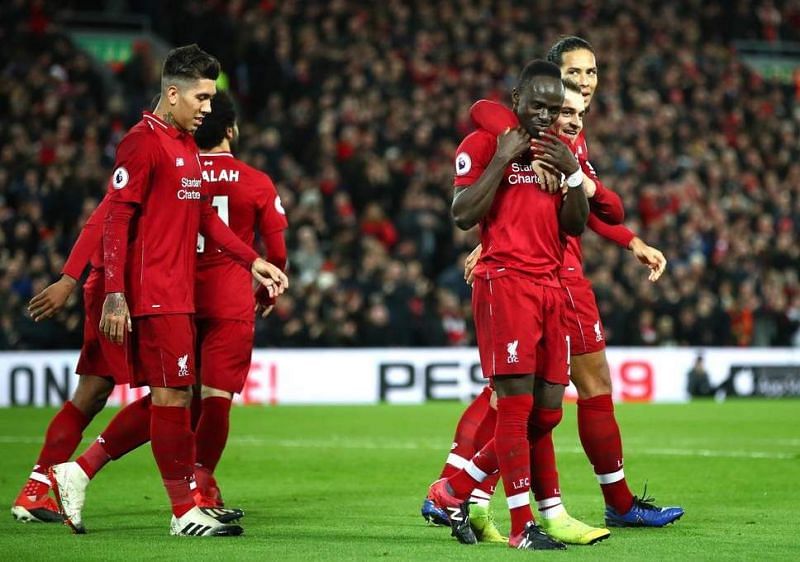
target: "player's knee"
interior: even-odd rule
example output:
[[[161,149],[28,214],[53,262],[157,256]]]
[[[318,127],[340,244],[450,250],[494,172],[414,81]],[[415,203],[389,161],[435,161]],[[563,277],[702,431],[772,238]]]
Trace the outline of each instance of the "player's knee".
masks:
[[[588,399],[597,396],[612,393],[612,386],[609,367],[604,352],[595,353],[573,357],[572,366],[572,382],[574,383],[580,399]]]
[[[203,385],[201,389],[201,398],[204,399],[214,397],[224,398],[232,401],[233,394],[227,391]]]
[[[113,381],[102,377],[88,376],[81,376],[78,386],[71,400],[74,406],[90,419],[97,415],[104,407],[114,387]]]
[[[192,396],[191,387],[172,388],[158,387],[151,387],[151,398],[153,406],[166,407],[181,407],[188,408],[191,404]]]
[[[563,408],[534,408],[529,419],[529,430],[531,434],[542,434],[553,430],[560,422],[563,416]]]

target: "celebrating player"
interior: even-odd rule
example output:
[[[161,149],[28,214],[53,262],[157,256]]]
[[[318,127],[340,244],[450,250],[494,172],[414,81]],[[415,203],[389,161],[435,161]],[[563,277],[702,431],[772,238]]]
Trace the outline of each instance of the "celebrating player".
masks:
[[[254,302],[250,276],[242,269],[224,257],[213,243],[200,239],[198,243],[198,266],[196,287],[197,311],[196,318],[202,403],[201,413],[196,431],[196,457],[195,474],[197,485],[194,496],[199,507],[222,508],[223,502],[213,474],[227,441],[231,401],[234,393],[241,393],[250,367],[254,332]],[[229,96],[221,91],[212,102],[213,110],[194,136],[199,148],[203,178],[213,205],[221,217],[244,242],[251,246],[258,230],[271,263],[283,270],[286,264],[286,247],[283,234],[288,225],[280,199],[269,177],[235,158],[230,150],[238,135],[235,108]],[[272,305],[268,298],[260,301],[267,314]]]
[[[582,275],[580,243],[579,238],[570,238],[561,277],[570,298],[568,306],[573,312],[565,317],[566,329],[571,337],[573,358],[571,376],[579,392],[578,409],[579,432],[583,446],[593,465],[607,504],[606,523],[610,526],[663,526],[680,518],[684,511],[678,507],[658,508],[650,500],[633,496],[627,486],[622,468],[621,440],[613,412],[610,375],[605,355],[602,327],[590,283]],[[584,526],[566,514],[561,501],[551,435],[539,441],[533,454],[543,461],[536,464],[535,493],[548,533],[565,541],[581,544],[591,543],[593,533],[584,533]],[[593,50],[585,40],[575,37],[566,37],[551,47],[548,59],[561,66],[562,77],[578,80],[587,108],[597,84],[597,70]],[[663,272],[667,263],[660,251],[647,245],[623,225],[611,226],[591,215],[587,224],[598,234],[632,251],[637,258],[651,269],[650,280],[655,281]],[[514,123],[514,115],[505,110],[508,115],[498,116],[499,109],[489,102],[479,102],[472,116],[490,129],[501,130]],[[576,140],[576,152],[591,172],[585,140],[582,132]],[[442,515],[429,500],[423,506],[423,514],[441,521]],[[484,398],[479,397],[464,414],[474,416]],[[480,245],[467,262],[467,279],[480,251]],[[602,187],[599,179],[593,176],[599,191]]]
[[[510,546],[522,549],[563,549],[564,544],[547,536],[536,525],[529,505],[530,473],[530,420],[535,400],[546,407],[559,408],[568,379],[568,350],[560,319],[563,314],[564,301],[557,273],[563,260],[562,231],[577,236],[583,231],[589,209],[583,185],[583,174],[577,161],[562,140],[546,132],[560,113],[564,98],[564,88],[557,66],[542,60],[526,64],[512,93],[513,107],[522,128],[509,129],[499,137],[479,128],[460,144],[456,158],[455,194],[451,210],[458,228],[467,229],[480,222],[482,243],[490,249],[482,255],[477,267],[473,296],[473,308],[482,368],[497,390],[497,421],[494,437],[482,451],[482,470],[488,474],[500,467],[511,517]],[[462,486],[452,480],[448,483],[441,479],[431,487],[435,502],[448,508],[453,533],[461,542],[472,543],[476,540],[468,521],[467,500],[474,485]],[[549,193],[535,185],[541,181],[532,167],[531,148],[538,158],[567,176],[567,194]]]
[[[197,236],[199,232],[235,256],[273,295],[281,293],[289,283],[282,271],[257,256],[254,250],[236,237],[212,210],[203,191],[201,167],[192,134],[210,111],[220,64],[212,57],[194,45],[171,50],[163,66],[161,100],[153,113],[145,112],[141,121],[124,137],[117,150],[116,167],[111,179],[109,207],[104,226],[105,292],[101,330],[112,342],[129,345],[132,386],[149,385],[152,396],[150,423],[151,446],[173,509],[170,534],[196,536],[240,534],[242,527],[222,524],[196,507],[190,487],[193,473],[194,447],[188,408],[195,379],[194,356],[194,283]],[[84,503],[82,491],[89,478],[65,464],[50,470],[56,494],[70,526],[79,527],[69,514]]]

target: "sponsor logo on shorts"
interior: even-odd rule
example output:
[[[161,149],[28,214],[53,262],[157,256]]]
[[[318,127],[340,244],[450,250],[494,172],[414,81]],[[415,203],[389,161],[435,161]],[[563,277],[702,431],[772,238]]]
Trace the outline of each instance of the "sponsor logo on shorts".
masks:
[[[184,354],[183,356],[179,357],[177,361],[178,369],[178,377],[189,376],[188,361],[188,354]]]
[[[514,341],[507,343],[507,351],[508,355],[507,359],[507,363],[511,364],[519,362],[517,351],[518,345],[518,340],[514,340]]]
[[[595,332],[596,340],[597,342],[601,342],[604,338],[602,332],[601,326],[600,324],[600,320],[598,320],[594,325],[593,327]]]

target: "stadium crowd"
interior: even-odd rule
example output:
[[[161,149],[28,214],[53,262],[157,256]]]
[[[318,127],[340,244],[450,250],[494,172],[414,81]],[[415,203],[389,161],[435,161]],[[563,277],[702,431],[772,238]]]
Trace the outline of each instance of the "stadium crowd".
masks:
[[[800,40],[800,3],[795,0],[748,2],[685,0],[671,2],[544,0],[531,7],[506,0],[389,1],[369,6],[353,0],[198,1],[177,3],[140,2],[164,38],[173,45],[195,42],[218,57],[243,111],[238,155],[274,178],[290,220],[289,248],[292,288],[257,327],[257,346],[418,346],[474,344],[469,289],[463,281],[463,260],[477,242],[476,232],[458,232],[449,216],[455,147],[471,127],[467,109],[479,97],[499,99],[526,60],[539,56],[560,34],[578,34],[591,40],[598,55],[600,85],[586,124],[594,164],[606,185],[619,192],[628,209],[626,223],[669,258],[669,270],[656,285],[648,283],[646,270],[624,251],[587,234],[584,247],[586,269],[594,284],[611,345],[800,345],[800,247],[795,243],[800,223],[800,86],[766,81],[742,62],[732,45],[733,39]],[[48,3],[7,2],[1,10],[0,151],[0,349],[78,348],[82,339],[79,293],[55,322],[34,325],[25,312],[26,301],[56,277],[82,223],[102,196],[117,142],[158,90],[158,62],[148,44],[139,44],[131,60],[114,75],[124,94],[114,93],[91,60],[70,41]]]

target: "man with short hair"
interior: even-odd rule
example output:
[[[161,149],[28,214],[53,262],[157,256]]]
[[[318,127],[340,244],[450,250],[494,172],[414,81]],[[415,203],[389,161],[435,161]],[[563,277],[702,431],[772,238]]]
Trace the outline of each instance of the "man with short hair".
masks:
[[[236,237],[212,210],[203,187],[200,163],[192,134],[211,111],[211,99],[216,93],[215,81],[219,73],[219,62],[193,44],[170,51],[163,65],[161,98],[153,113],[145,112],[141,121],[129,131],[118,147],[115,168],[110,181],[109,209],[105,220],[103,237],[106,295],[100,328],[104,335],[115,343],[127,345],[132,386],[149,386],[152,398],[150,432],[152,450],[173,508],[170,534],[193,536],[229,535],[242,533],[240,526],[223,524],[197,508],[191,492],[194,458],[194,444],[188,409],[195,377],[194,346],[194,284],[197,236],[200,232],[237,258],[273,295],[281,293],[289,283],[284,274]],[[57,499],[66,516],[65,521],[76,532],[83,532],[81,519],[69,516],[82,508],[88,476],[72,462],[50,470]]]

